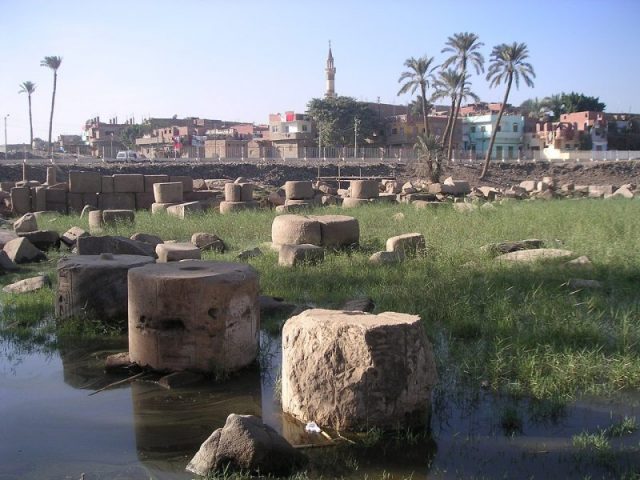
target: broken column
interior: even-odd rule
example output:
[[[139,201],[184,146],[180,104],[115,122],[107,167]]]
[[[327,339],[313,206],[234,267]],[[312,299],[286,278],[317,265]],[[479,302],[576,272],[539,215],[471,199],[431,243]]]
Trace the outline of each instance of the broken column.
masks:
[[[248,365],[256,359],[259,343],[259,306],[258,297],[259,285],[257,272],[249,265],[221,262],[209,262],[194,260],[180,262],[162,263],[131,269],[128,276],[129,294],[129,348],[131,361],[158,370],[194,370],[208,372],[233,371]]]
[[[257,208],[258,204],[253,199],[253,184],[247,183],[234,183],[225,183],[225,201],[220,203],[220,213],[224,214],[234,212]]]
[[[370,203],[379,197],[379,189],[378,182],[374,180],[352,180],[350,183],[350,190],[349,197],[344,199],[342,204],[343,208],[350,208]]]
[[[142,266],[154,262],[152,257],[136,255],[117,255],[105,253],[100,255],[74,255],[60,259],[57,266],[58,286],[55,302],[55,312],[57,317],[66,318],[77,316],[94,315],[106,320],[122,319],[127,317],[127,273],[130,268]]]
[[[179,204],[183,202],[183,189],[184,187],[182,182],[164,182],[160,183],[154,183],[152,187],[153,188],[154,202],[151,207],[153,215],[154,214],[165,211],[170,207]]]
[[[314,192],[312,181],[287,181],[284,187],[286,199],[285,202],[285,207],[295,207],[299,208],[306,207],[311,207],[313,202]]]
[[[311,309],[291,318],[285,323],[282,334],[282,410],[304,422],[313,421],[322,426],[339,430],[359,430],[375,427],[394,429],[425,425],[429,418],[431,391],[438,379],[431,345],[425,335],[420,317],[401,313],[386,312],[376,315],[360,312],[348,312],[318,309]]]

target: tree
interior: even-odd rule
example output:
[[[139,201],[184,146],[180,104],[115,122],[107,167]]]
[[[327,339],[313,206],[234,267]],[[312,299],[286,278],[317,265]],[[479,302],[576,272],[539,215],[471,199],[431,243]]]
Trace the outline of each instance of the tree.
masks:
[[[478,74],[484,71],[484,58],[479,50],[484,44],[479,41],[479,37],[473,33],[465,32],[463,33],[457,33],[448,38],[442,53],[451,53],[451,55],[443,64],[443,68],[447,68],[452,65],[461,73],[463,80],[459,86],[460,92],[457,99],[452,124],[450,128],[451,135],[455,131],[455,127],[459,114],[461,103],[464,97],[463,91],[469,87],[468,76],[468,68],[470,63]],[[450,161],[452,152],[450,146],[447,153],[447,160]]]
[[[35,92],[36,84],[30,81],[26,81],[20,84],[20,89],[18,93],[27,93],[28,97],[29,118],[30,130],[30,146],[34,145],[33,144],[33,135],[32,112],[32,102],[31,95]]]
[[[444,151],[443,147],[435,135],[419,134],[413,149],[417,152],[417,159],[410,167],[414,176],[423,177],[427,176],[432,182],[439,183],[442,170],[442,160],[444,156]]]
[[[545,106],[544,101],[542,101],[537,97],[533,99],[528,99],[522,102],[519,109],[523,115],[538,121],[545,121],[548,116],[548,108]]]
[[[552,118],[553,121],[558,121],[563,113],[566,113],[564,102],[562,95],[555,94],[548,97],[545,97],[542,101],[542,105],[549,111],[553,113]]]
[[[359,102],[353,98],[344,96],[315,98],[310,101],[307,107],[307,113],[314,119],[318,126],[320,140],[324,146],[343,146],[351,144],[354,139],[355,119],[358,118],[358,137],[364,139],[371,139],[376,136],[381,127],[377,114],[365,103]]]
[[[140,137],[148,130],[143,125],[137,124],[130,124],[123,128],[120,132],[120,141],[125,145],[127,149],[132,150],[135,146],[135,140]]]
[[[55,98],[57,85],[57,71],[60,66],[62,61],[62,57],[56,56],[47,56],[41,61],[40,65],[49,68],[53,71],[53,86],[51,107],[48,138],[49,146],[51,150],[51,154],[53,157],[52,130],[52,126],[55,102]]]
[[[404,62],[404,66],[409,69],[403,72],[398,80],[399,83],[403,83],[397,95],[401,95],[409,92],[413,95],[419,88],[420,92],[420,98],[422,106],[422,113],[425,133],[429,135],[427,96],[426,92],[433,80],[433,72],[437,67],[433,66],[434,58],[425,55],[417,59],[412,56]]]
[[[566,113],[570,113],[588,111],[592,111],[601,112],[605,110],[606,106],[604,103],[600,102],[598,97],[587,96],[581,93],[571,92],[568,94],[563,92],[561,95],[562,102]]]
[[[483,180],[487,173],[498,128],[506,106],[513,81],[515,78],[516,88],[519,88],[521,77],[528,87],[533,87],[534,84],[531,78],[535,78],[535,73],[531,64],[525,61],[529,58],[528,46],[524,43],[513,42],[512,44],[501,44],[494,47],[491,54],[490,65],[486,77],[490,84],[491,89],[503,83],[507,83],[505,93],[495,126],[492,129],[492,134],[486,155],[483,169],[479,178]]]

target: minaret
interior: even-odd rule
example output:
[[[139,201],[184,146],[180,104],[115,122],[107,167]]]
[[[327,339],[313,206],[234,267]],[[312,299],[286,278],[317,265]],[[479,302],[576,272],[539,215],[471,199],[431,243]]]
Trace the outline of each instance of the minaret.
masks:
[[[326,88],[325,97],[331,98],[336,96],[335,89],[335,77],[336,69],[334,65],[334,60],[332,54],[331,47],[331,43],[329,40],[329,49],[327,61],[326,66]]]

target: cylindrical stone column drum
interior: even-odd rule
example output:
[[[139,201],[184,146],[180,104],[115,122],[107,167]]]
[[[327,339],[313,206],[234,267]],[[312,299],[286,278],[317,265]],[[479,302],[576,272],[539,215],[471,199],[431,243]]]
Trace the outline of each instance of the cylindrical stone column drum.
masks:
[[[188,260],[186,261],[150,265],[130,270],[128,277],[129,305],[129,354],[132,362],[158,370],[194,370],[206,372],[233,371],[248,365],[256,359],[259,343],[259,324],[260,314],[258,298],[259,287],[258,274],[251,266],[244,264]]]
[[[182,182],[166,182],[164,183],[157,183],[153,184],[153,191],[155,203],[181,203],[183,200],[183,186]]]
[[[104,254],[100,255],[73,255],[60,260],[57,267],[58,285],[55,303],[55,313],[60,319],[75,316],[94,315],[106,320],[127,318],[127,273],[130,268],[142,266],[154,262],[152,257],[137,255],[121,255]]]
[[[242,202],[242,186],[238,184],[234,183],[225,183],[225,202]]]

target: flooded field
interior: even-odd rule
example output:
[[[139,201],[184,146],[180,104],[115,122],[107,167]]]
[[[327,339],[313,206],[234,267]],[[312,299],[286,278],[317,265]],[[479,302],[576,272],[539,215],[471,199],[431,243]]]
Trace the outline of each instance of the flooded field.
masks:
[[[280,357],[279,338],[262,333],[262,367],[247,371],[222,383],[170,391],[151,381],[135,381],[91,395],[95,391],[124,377],[104,374],[103,361],[108,354],[126,349],[125,337],[103,342],[87,341],[85,345],[69,344],[51,352],[21,352],[15,344],[5,340],[0,347],[0,480],[34,479],[98,479],[191,479],[183,468],[205,438],[224,423],[228,413],[257,414],[295,445],[324,444],[329,442],[318,434],[306,434],[301,424],[281,414],[276,397]],[[430,433],[399,432],[385,436],[374,430],[358,437],[358,443],[304,450],[310,457],[309,477],[449,479],[460,478],[632,478],[640,473],[639,434],[635,427],[635,417],[640,416],[640,395],[617,395],[613,398],[589,398],[564,406],[497,396],[481,389],[453,391],[440,387],[435,396]],[[630,428],[615,430],[626,419]],[[607,444],[596,442],[602,436]]]

